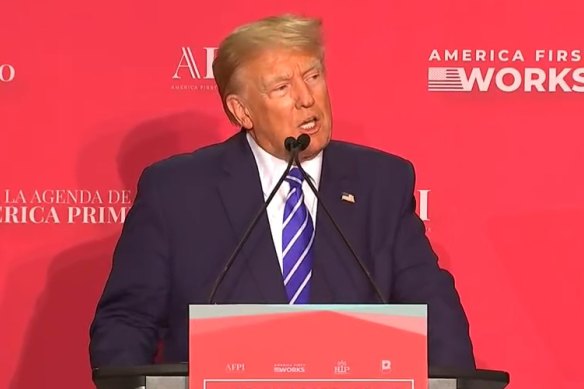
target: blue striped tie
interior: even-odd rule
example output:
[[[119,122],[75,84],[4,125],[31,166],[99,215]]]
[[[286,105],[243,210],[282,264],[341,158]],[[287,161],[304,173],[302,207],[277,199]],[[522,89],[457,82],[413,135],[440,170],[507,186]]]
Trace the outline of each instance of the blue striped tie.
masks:
[[[310,292],[310,280],[312,273],[312,245],[314,237],[314,228],[311,216],[305,205],[302,189],[303,176],[297,167],[293,167],[285,179],[290,185],[290,191],[287,197],[284,211],[282,241],[283,274],[285,286],[290,304],[305,304],[309,302]]]

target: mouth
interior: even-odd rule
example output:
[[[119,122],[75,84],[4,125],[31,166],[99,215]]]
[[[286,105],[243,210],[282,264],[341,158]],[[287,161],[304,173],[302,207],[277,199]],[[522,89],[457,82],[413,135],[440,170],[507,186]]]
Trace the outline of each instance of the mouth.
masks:
[[[301,125],[298,126],[302,133],[310,134],[314,134],[318,131],[320,127],[320,123],[318,117],[314,116],[311,116],[299,124]]]

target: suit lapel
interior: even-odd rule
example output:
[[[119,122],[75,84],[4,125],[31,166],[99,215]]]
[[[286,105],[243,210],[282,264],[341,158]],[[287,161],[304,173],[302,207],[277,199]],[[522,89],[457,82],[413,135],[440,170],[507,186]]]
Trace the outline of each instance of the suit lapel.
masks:
[[[233,150],[227,150],[224,162],[225,174],[219,185],[219,193],[232,229],[235,245],[241,238],[264,201],[258,169],[244,132],[242,131],[230,140],[233,144]],[[242,261],[253,278],[254,282],[265,302],[276,303],[286,303],[287,299],[269,225],[267,214],[264,213],[253,230],[235,262]]]
[[[356,292],[363,280],[360,276],[358,265],[341,238],[319,202],[317,214],[316,231],[314,243],[314,260],[312,281],[311,298],[311,303],[346,303],[357,302],[358,295]],[[354,170],[354,161],[348,161],[345,156],[338,155],[336,145],[332,143],[324,150],[319,194],[348,240],[354,245],[357,232],[361,227],[356,223],[358,219],[359,205],[358,179]],[[355,203],[342,200],[343,192],[354,195]]]

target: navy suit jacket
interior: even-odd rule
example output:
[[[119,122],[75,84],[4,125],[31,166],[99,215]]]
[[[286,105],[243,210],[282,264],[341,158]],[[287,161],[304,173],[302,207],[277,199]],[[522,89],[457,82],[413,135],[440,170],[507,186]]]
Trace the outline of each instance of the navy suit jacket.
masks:
[[[240,132],[224,142],[159,162],[145,169],[139,181],[135,202],[127,217],[114,254],[112,269],[91,327],[90,357],[92,366],[153,364],[159,340],[164,341],[163,361],[168,362],[188,361],[188,304],[206,303],[213,284],[239,239],[264,200],[258,170],[244,132]],[[428,303],[429,364],[433,366],[471,369],[475,366],[467,321],[450,273],[441,269],[426,237],[423,223],[415,214],[413,166],[404,159],[376,150],[332,140],[324,151],[320,187],[320,195],[386,297],[392,303]],[[318,203],[311,296],[311,303],[377,303],[376,294]],[[267,217],[264,213],[216,294],[217,303],[288,303]],[[343,191],[354,195],[355,203],[340,200]]]

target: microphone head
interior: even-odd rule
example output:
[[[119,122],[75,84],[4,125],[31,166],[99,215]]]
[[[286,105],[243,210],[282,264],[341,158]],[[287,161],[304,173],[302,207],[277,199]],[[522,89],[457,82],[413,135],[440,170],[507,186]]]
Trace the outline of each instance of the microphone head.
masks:
[[[287,137],[284,142],[285,149],[288,151],[291,151],[296,145],[296,139],[292,137]]]
[[[309,145],[311,140],[310,136],[306,134],[301,134],[297,139],[298,145],[301,151],[305,150]]]

